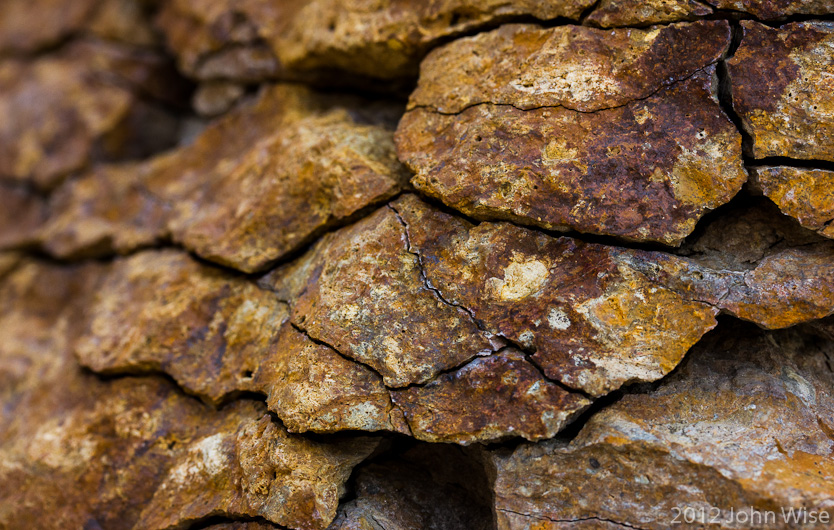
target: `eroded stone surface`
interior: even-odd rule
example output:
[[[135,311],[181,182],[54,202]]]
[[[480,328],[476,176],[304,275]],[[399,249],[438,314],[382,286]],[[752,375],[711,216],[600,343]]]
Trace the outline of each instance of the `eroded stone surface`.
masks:
[[[84,306],[97,285],[102,266],[49,266],[26,261],[3,279],[0,290],[4,303],[0,312],[0,397],[4,406],[0,410],[0,525],[11,528],[166,528],[220,513],[236,517],[257,515],[292,528],[325,528],[333,518],[350,469],[373,451],[378,442],[368,438],[351,438],[330,442],[315,442],[288,434],[266,412],[262,404],[243,399],[217,411],[185,395],[163,379],[128,377],[105,381],[80,370],[72,357],[72,343],[80,330]]]
[[[834,46],[834,25],[829,22],[804,22],[788,24],[779,28],[773,28],[751,21],[744,21],[742,42],[734,57],[727,62],[731,79],[733,104],[753,142],[752,153],[756,158],[783,156],[804,159],[834,160],[834,148],[829,140],[834,132],[834,62],[831,51]]]
[[[82,169],[92,161],[140,157],[167,147],[173,143],[177,130],[175,119],[155,105],[144,100],[148,96],[175,102],[183,91],[166,60],[154,53],[102,42],[78,41],[66,46],[56,53],[32,60],[11,59],[0,62],[0,112],[5,118],[0,125],[0,178],[31,182],[40,188],[51,188],[69,173]]]
[[[266,88],[255,102],[245,105],[212,124],[189,145],[139,165],[104,168],[68,185],[52,207],[53,214],[44,232],[44,247],[60,256],[122,252],[169,236],[206,259],[249,272],[261,269],[307,242],[324,228],[349,218],[369,205],[387,199],[399,191],[406,178],[396,158],[391,134],[385,125],[391,110],[385,106],[362,105],[357,100],[321,97],[306,89],[285,84]]]
[[[704,213],[730,200],[748,178],[741,162],[741,136],[716,102],[714,63],[725,50],[730,37],[725,23],[706,22],[674,25],[650,30],[601,30],[568,26],[544,31],[533,26],[504,26],[496,31],[455,42],[433,53],[423,62],[421,81],[399,126],[396,139],[400,156],[418,174],[411,180],[418,189],[467,214],[480,219],[505,219],[550,229],[579,231],[677,245],[687,236]],[[681,47],[679,59],[658,61],[656,55]]]
[[[749,13],[760,19],[777,19],[792,15],[824,15],[834,13],[834,7],[826,0],[709,0],[709,4],[719,9],[725,9]]]
[[[772,200],[784,214],[797,219],[802,226],[830,238],[834,238],[834,171],[780,166],[773,167],[756,167],[751,169],[751,185]]]
[[[201,79],[222,78],[249,79],[304,76],[305,71],[344,70],[376,78],[390,78],[412,75],[422,55],[440,40],[515,16],[528,15],[544,20],[562,17],[577,19],[593,2],[589,0],[540,2],[529,0],[500,1],[446,0],[428,3],[397,0],[391,2],[326,0],[277,2],[266,0],[203,2],[196,0],[178,0],[164,4],[158,22],[165,33],[169,45],[177,54],[183,70]]]
[[[832,343],[817,344],[794,331],[768,332],[731,324],[694,349],[681,369],[652,393],[628,395],[593,417],[571,443],[556,441],[522,445],[513,451],[500,450],[492,454],[499,529],[564,528],[571,521],[592,519],[628,527],[659,529],[671,527],[676,507],[702,507],[719,521],[731,519],[730,510],[775,510],[778,524],[755,524],[761,528],[795,528],[781,518],[780,507],[834,511],[830,490],[834,475],[834,430],[834,401],[830,358],[834,353]],[[709,528],[738,528],[734,525],[713,523]]]
[[[602,0],[590,15],[585,19],[584,23],[604,28],[630,26],[638,26],[692,20],[712,14],[714,9],[707,3],[695,0]]]

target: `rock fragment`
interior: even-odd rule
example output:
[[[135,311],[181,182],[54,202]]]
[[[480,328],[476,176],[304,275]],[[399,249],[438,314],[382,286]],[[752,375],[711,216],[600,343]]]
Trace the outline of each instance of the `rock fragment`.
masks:
[[[766,20],[778,19],[793,15],[824,15],[834,13],[834,7],[826,0],[710,0],[709,2],[715,9],[724,9],[748,13],[759,19]]]
[[[602,0],[594,10],[584,19],[583,23],[604,28],[634,26],[643,26],[692,20],[713,14],[713,8],[706,2],[695,0]]]
[[[832,425],[834,414],[833,378],[826,361],[832,353],[832,343],[817,344],[793,330],[767,332],[728,322],[726,330],[714,332],[707,341],[696,347],[677,373],[655,390],[645,394],[626,394],[620,401],[593,416],[574,440],[524,444],[513,450],[499,450],[491,453],[499,529],[572,528],[571,522],[588,521],[648,529],[670,528],[677,513],[673,508],[690,507],[707,514],[703,523],[710,528],[732,528],[740,511],[773,511],[773,519],[753,525],[762,528],[793,528],[792,523],[781,518],[780,507],[832,512],[830,486],[834,478]]]
[[[834,238],[834,171],[783,166],[763,166],[751,168],[751,185],[769,198],[778,206],[782,213],[797,219],[802,226],[830,238]]]
[[[25,186],[10,184],[0,183],[0,249],[9,249],[18,248],[34,244],[37,240],[37,234],[47,215],[44,199]]]
[[[418,189],[477,219],[502,219],[559,230],[573,230],[673,245],[680,244],[705,212],[729,201],[748,179],[741,160],[741,136],[717,104],[714,66],[729,44],[729,28],[724,22],[699,22],[646,30],[635,29],[606,31],[582,27],[563,27],[544,30],[532,25],[510,25],[439,48],[423,62],[421,78],[395,136],[400,156],[417,174],[411,181]],[[674,61],[655,59],[660,54],[667,56],[670,50],[680,49]]]
[[[831,117],[834,106],[834,80],[834,62],[830,50],[834,42],[834,26],[829,22],[799,22],[773,28],[751,21],[742,21],[743,37],[740,46],[728,65],[731,82],[733,106],[752,139],[752,155],[757,158],[776,156],[834,161],[834,148],[828,140],[834,132],[834,121]]]

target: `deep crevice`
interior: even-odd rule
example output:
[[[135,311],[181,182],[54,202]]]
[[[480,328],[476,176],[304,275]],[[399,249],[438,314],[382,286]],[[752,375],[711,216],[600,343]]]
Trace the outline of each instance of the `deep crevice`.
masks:
[[[834,161],[823,160],[819,159],[799,159],[782,156],[774,156],[762,158],[755,158],[746,156],[744,160],[746,165],[751,167],[770,166],[782,166],[806,169],[817,169],[830,171],[834,171]]]

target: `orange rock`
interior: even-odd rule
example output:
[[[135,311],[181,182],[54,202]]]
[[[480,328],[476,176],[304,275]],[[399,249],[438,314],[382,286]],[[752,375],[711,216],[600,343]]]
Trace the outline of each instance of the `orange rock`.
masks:
[[[784,214],[797,219],[804,227],[830,238],[834,238],[834,171],[790,167],[786,166],[768,167],[751,168],[751,185],[772,200]]]

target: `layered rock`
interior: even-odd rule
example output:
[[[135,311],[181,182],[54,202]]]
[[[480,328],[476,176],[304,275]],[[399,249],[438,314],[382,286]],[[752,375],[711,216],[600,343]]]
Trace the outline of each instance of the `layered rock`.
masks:
[[[498,1],[445,0],[431,3],[396,0],[392,2],[319,0],[310,1],[272,2],[268,0],[248,0],[244,2],[203,2],[192,0],[178,0],[164,4],[158,19],[169,45],[177,54],[182,71],[200,79],[262,80],[272,78],[308,78],[316,72],[341,70],[373,78],[388,79],[413,75],[420,59],[429,49],[445,39],[517,16],[531,16],[544,20],[562,17],[578,19],[584,10],[592,5],[591,0],[538,2],[528,0]]]
[[[758,158],[776,156],[834,161],[834,148],[828,140],[834,132],[834,123],[831,118],[834,105],[832,78],[834,63],[830,51],[834,38],[834,26],[829,22],[799,22],[773,28],[751,21],[742,21],[743,35],[741,44],[728,66],[731,81],[733,105],[752,141],[752,155]]]
[[[350,218],[368,206],[389,198],[400,190],[404,179],[403,170],[396,159],[390,132],[385,127],[392,109],[383,105],[368,105],[353,99],[321,96],[301,87],[278,85],[264,89],[256,101],[231,112],[209,126],[193,143],[138,165],[100,168],[69,184],[53,199],[52,215],[43,232],[43,246],[52,253],[66,257],[128,251],[170,237],[204,258],[248,272],[260,270],[306,243],[327,227]]]
[[[730,200],[748,179],[741,160],[741,136],[717,104],[714,66],[729,46],[729,28],[725,22],[703,22],[643,30],[603,30],[567,26],[544,30],[532,25],[508,25],[476,37],[461,39],[431,53],[422,64],[420,81],[396,134],[399,156],[417,173],[411,182],[420,190],[477,219],[504,219],[551,229],[579,231],[677,245],[692,231],[702,214]]]
[[[83,309],[96,285],[101,266],[58,267],[26,261],[4,277],[0,289],[4,302],[0,317],[0,380],[0,396],[4,405],[0,419],[0,500],[0,525],[9,527],[64,528],[100,527],[113,528],[165,528],[180,526],[221,513],[234,517],[258,516],[294,529],[326,528],[335,516],[337,505],[352,467],[375,451],[377,439],[348,437],[340,441],[318,442],[288,434],[256,401],[240,400],[216,411],[184,395],[164,379],[127,377],[105,381],[79,369],[71,355],[72,345],[81,328]]]
[[[593,528],[670,528],[676,520],[711,528],[735,528],[752,525],[758,528],[796,528],[794,522],[784,520],[781,509],[804,507],[807,511],[826,512],[829,521],[834,508],[829,489],[834,477],[834,461],[831,456],[834,445],[834,401],[831,369],[832,343],[817,344],[793,330],[775,333],[730,325],[695,348],[680,370],[650,393],[625,395],[621,400],[593,416],[574,440],[524,444],[513,450],[498,450],[488,455],[495,481],[495,506],[499,528],[577,528],[583,521]],[[750,519],[752,511],[772,512],[771,519]],[[691,509],[684,521],[683,509]]]
[[[120,45],[93,41],[77,41],[69,44],[56,53],[33,59],[8,59],[0,62],[0,112],[5,118],[0,126],[0,178],[29,183],[44,189],[52,188],[70,173],[81,170],[94,161],[142,157],[171,145],[177,137],[177,121],[157,103],[178,101],[184,92],[167,60],[155,53]]]

